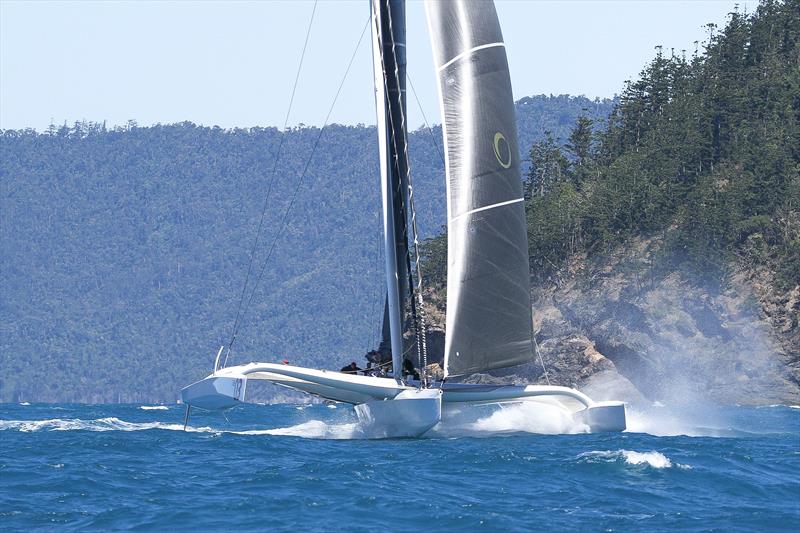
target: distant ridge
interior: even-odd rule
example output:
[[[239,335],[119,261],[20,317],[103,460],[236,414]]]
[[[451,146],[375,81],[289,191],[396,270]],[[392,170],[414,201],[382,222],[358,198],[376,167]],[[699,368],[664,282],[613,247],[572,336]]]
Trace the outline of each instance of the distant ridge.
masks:
[[[140,127],[133,123],[109,130],[101,124],[78,123],[37,133],[32,130],[5,130],[0,133],[2,292],[0,300],[0,401],[171,402],[187,380],[207,374],[217,347],[227,341],[273,159],[280,133],[274,128],[224,129],[186,123]],[[331,368],[362,356],[376,340],[382,294],[376,243],[379,229],[375,127],[332,125],[326,130],[273,261],[269,265],[238,342],[236,359],[280,360]],[[547,130],[565,140],[577,117],[587,115],[602,123],[614,102],[583,97],[542,95],[524,98],[517,103],[521,145],[525,150]],[[444,222],[444,186],[440,128],[433,128],[439,152],[425,128],[411,134],[410,141],[421,229],[426,236],[436,233]],[[295,127],[287,132],[268,215],[265,238],[268,244],[319,129]]]

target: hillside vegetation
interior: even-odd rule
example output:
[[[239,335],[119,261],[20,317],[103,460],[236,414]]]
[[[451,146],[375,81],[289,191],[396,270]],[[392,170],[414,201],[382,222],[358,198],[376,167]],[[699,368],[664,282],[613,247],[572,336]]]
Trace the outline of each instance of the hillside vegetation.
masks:
[[[286,230],[277,232],[320,130],[302,127],[280,132],[274,128],[220,129],[186,123],[143,127],[134,124],[108,130],[101,124],[80,123],[37,131],[0,131],[0,269],[0,401],[175,401],[181,386],[208,374],[218,347],[229,341],[265,196],[272,186],[262,236],[256,250],[253,278],[258,274],[275,236],[278,240],[237,337],[233,362],[290,360],[295,363],[336,369],[376,346],[383,298],[383,275],[378,243],[380,228],[377,150],[375,127],[333,125],[325,129],[287,218]],[[437,126],[432,137],[426,129],[409,135],[422,234],[433,235],[445,220],[441,132]],[[600,122],[609,114],[613,102],[566,96],[523,98],[517,105],[521,139],[527,146],[541,138],[545,127],[565,137],[578,116],[587,113]],[[280,138],[284,139],[276,174],[272,174]]]
[[[593,117],[581,116],[563,142],[548,133],[532,145],[526,184],[526,201],[535,315],[546,360],[554,367],[568,368],[560,374],[567,385],[608,367],[596,364],[596,356],[610,359],[619,371],[649,395],[692,390],[725,402],[800,401],[800,97],[800,1],[763,1],[752,15],[733,11],[724,30],[709,25],[709,38],[702,49],[690,54],[659,49],[638,79],[628,82],[605,128],[596,128]],[[426,270],[431,286],[443,288],[446,272],[446,237],[441,235],[426,242]]]
[[[763,2],[751,16],[735,11],[722,31],[709,24],[709,39],[702,53],[668,52],[659,47],[656,56],[635,81],[627,82],[605,128],[594,129],[594,118],[582,115],[561,144],[557,134],[546,134],[530,148],[526,191],[532,273],[539,281],[557,275],[567,259],[580,252],[602,258],[622,242],[640,235],[659,236],[664,244],[652,266],[654,275],[680,266],[709,281],[723,281],[738,260],[771,268],[781,288],[792,288],[800,279],[800,9],[797,0]],[[444,239],[429,243],[429,271],[434,282],[442,282]]]

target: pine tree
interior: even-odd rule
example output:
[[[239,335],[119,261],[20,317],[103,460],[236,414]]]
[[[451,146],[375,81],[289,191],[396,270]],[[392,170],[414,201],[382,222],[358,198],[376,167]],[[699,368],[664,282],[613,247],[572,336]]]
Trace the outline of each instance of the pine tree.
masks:
[[[588,178],[592,164],[591,160],[593,140],[593,121],[589,118],[584,116],[579,118],[570,134],[566,147],[567,151],[572,154],[573,158],[571,178],[576,187],[580,187],[580,184]]]
[[[525,186],[525,195],[527,199],[536,196],[542,197],[551,190],[554,184],[566,179],[569,162],[564,155],[550,131],[545,131],[544,139],[533,144],[529,152],[530,168]]]

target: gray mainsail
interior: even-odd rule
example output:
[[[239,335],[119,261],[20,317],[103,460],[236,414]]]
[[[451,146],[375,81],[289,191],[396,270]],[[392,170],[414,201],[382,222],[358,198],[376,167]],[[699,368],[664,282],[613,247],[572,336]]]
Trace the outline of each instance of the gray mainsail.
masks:
[[[512,91],[504,43],[493,2],[481,0],[427,0],[425,5],[438,77],[445,146],[448,224],[448,265],[445,355],[445,375],[462,375],[529,362],[533,357],[527,233]]]

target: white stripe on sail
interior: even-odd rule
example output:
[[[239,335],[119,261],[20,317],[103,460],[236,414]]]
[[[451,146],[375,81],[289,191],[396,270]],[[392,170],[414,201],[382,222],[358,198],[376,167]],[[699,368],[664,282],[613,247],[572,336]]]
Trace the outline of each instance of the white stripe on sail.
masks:
[[[454,57],[442,65],[438,67],[439,72],[444,69],[453,63],[466,56],[470,55],[475,52],[483,49],[495,47],[503,47],[506,45],[502,42],[495,42],[474,47],[459,54]]]
[[[490,205],[474,209],[461,214],[449,220],[453,222],[461,218],[478,212],[516,203],[524,201],[524,197],[512,200],[506,201]]]

